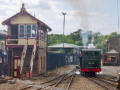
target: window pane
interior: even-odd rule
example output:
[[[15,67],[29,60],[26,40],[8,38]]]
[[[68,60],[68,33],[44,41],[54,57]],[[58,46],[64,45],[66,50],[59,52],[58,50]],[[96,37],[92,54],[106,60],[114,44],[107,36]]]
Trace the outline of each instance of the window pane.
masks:
[[[19,36],[20,38],[24,38],[24,25],[20,25],[20,32]]]
[[[31,37],[31,25],[27,25],[27,37]]]
[[[36,25],[32,25],[32,37],[36,37]]]

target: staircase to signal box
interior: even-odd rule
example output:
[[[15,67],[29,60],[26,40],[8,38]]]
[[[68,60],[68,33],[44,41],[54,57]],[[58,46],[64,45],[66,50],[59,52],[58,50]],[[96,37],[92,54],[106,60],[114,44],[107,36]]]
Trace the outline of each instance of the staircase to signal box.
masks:
[[[24,61],[22,72],[22,78],[26,77],[26,73],[29,73],[30,76],[28,77],[31,77],[33,69],[33,65],[35,57],[36,51],[36,45],[35,43],[33,47],[28,47],[26,53],[26,55]]]
[[[27,45],[25,45],[23,49],[23,50],[21,58],[21,64],[20,73],[22,73],[23,67],[23,66],[25,59],[27,49]]]
[[[36,42],[33,47],[32,56],[31,55],[30,66],[30,72],[32,75],[33,69],[33,65],[36,53]]]
[[[32,52],[33,48],[31,47],[29,47],[26,52],[26,55],[25,60],[23,65],[22,76],[25,77],[26,77],[26,73],[29,72],[30,68],[30,63]]]

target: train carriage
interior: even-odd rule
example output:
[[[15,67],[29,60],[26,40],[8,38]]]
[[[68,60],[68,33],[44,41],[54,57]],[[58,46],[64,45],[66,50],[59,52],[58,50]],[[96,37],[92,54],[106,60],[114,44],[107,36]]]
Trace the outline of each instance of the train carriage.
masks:
[[[101,70],[101,49],[83,49],[81,50],[80,61],[80,70],[82,74],[94,75],[97,73],[95,72],[100,72]]]

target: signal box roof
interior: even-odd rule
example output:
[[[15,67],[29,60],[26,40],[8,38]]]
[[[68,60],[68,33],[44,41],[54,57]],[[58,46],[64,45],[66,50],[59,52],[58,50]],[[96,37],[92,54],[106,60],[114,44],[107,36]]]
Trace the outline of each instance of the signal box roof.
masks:
[[[51,31],[51,28],[46,24],[40,20],[33,16],[29,13],[27,12],[24,6],[24,4],[22,4],[22,6],[21,11],[9,18],[2,22],[3,25],[9,25],[11,20],[19,15],[21,15],[25,14],[29,16],[34,20],[36,20],[39,25],[44,26],[50,31]]]

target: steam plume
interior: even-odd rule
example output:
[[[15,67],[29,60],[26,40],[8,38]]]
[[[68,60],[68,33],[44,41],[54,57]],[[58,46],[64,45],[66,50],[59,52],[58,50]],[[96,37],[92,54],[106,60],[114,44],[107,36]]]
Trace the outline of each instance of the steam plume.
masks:
[[[90,33],[86,31],[82,31],[80,34],[80,35],[82,38],[82,42],[83,46],[87,46],[88,42],[88,38],[90,34],[88,34]]]
[[[80,34],[82,37],[82,42],[84,46],[87,46],[88,42],[88,34],[87,30],[89,29],[88,16],[88,11],[86,7],[85,0],[70,0],[68,1],[69,3],[75,11],[75,15],[74,16],[78,23],[79,22],[80,23],[80,27],[82,27],[84,31]]]
[[[89,28],[88,18],[89,14],[88,16],[88,12],[85,2],[85,0],[68,0],[68,2],[72,7],[75,11],[75,15],[74,16],[77,21],[78,22],[79,22],[81,27],[85,30],[88,30]]]

